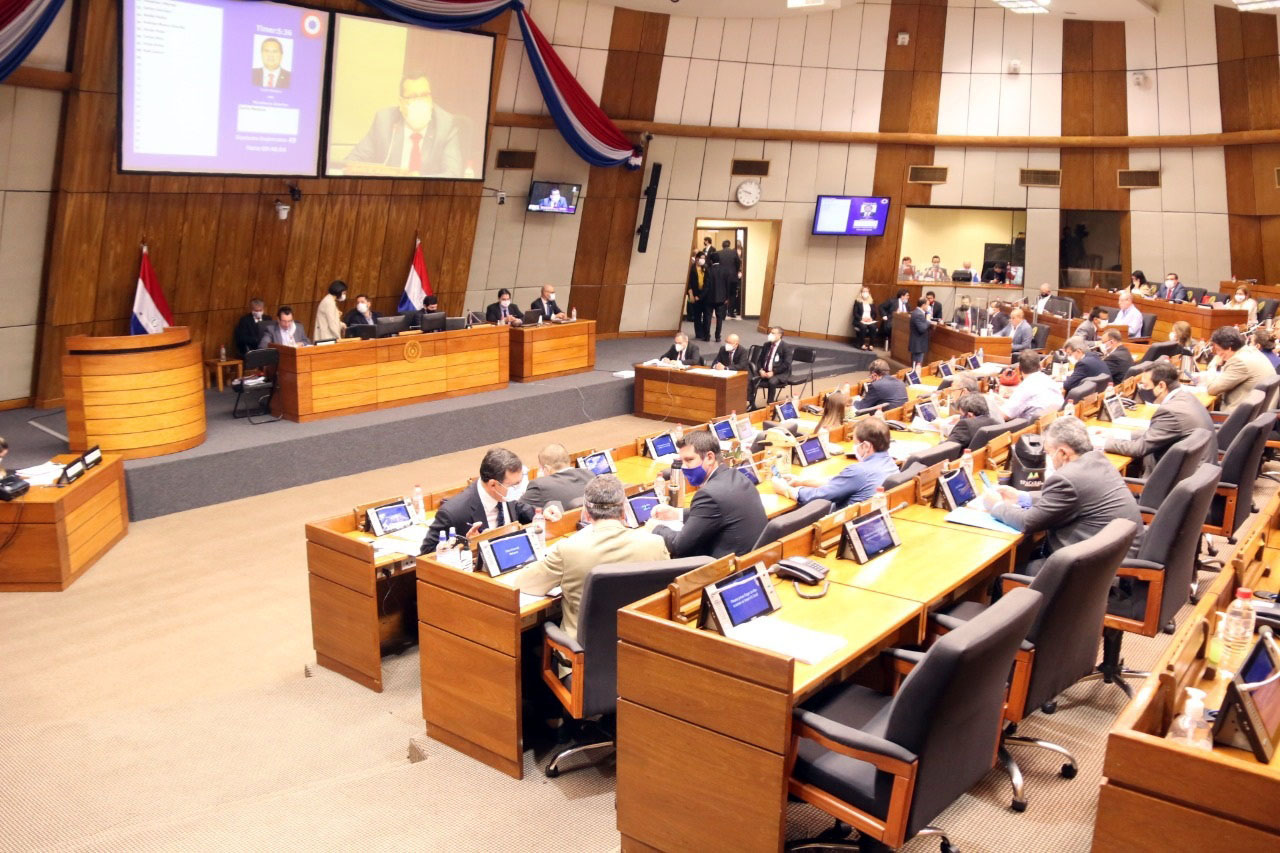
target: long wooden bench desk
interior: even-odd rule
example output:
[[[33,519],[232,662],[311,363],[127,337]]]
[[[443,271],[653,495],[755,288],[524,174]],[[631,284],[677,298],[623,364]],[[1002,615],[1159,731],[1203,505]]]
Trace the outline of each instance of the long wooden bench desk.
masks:
[[[693,368],[681,369],[657,365],[636,364],[635,369],[634,394],[634,412],[636,416],[689,424],[702,423],[730,415],[734,411],[745,412],[748,404],[747,397],[748,375],[747,371],[735,371],[726,375],[713,374],[706,368]]]
[[[1233,309],[1212,309],[1184,303],[1173,303],[1163,300],[1135,297],[1134,304],[1141,313],[1155,314],[1156,320],[1152,335],[1153,342],[1166,340],[1174,322],[1185,321],[1190,324],[1193,338],[1207,339],[1215,329],[1226,326],[1247,324],[1248,311]],[[1117,294],[1106,290],[1090,289],[1081,292],[1082,308],[1085,313],[1097,306],[1115,310],[1118,306]],[[1073,296],[1078,294],[1071,292],[1063,291]]]
[[[560,323],[545,323],[510,328],[510,380],[523,382],[579,373],[594,369],[596,358],[596,322],[592,320],[576,320]]]
[[[943,361],[982,350],[986,361],[1007,364],[1011,362],[1011,338],[997,335],[983,336],[935,322],[930,329],[930,345],[926,360],[930,362]],[[897,312],[892,319],[891,358],[902,364],[911,364],[911,359],[908,347],[910,331],[910,314]]]

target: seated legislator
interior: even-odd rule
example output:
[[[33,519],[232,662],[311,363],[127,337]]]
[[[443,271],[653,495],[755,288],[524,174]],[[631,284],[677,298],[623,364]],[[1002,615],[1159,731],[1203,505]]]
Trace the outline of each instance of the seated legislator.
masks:
[[[853,306],[852,319],[854,334],[854,346],[865,351],[873,350],[872,343],[880,323],[880,312],[869,289],[864,286]]]
[[[989,283],[1003,284],[1008,283],[1009,277],[1008,270],[1006,265],[1003,261],[998,261],[993,264],[992,268],[983,275],[982,282]]]
[[[767,403],[775,402],[778,389],[789,383],[792,360],[791,346],[783,341],[783,330],[777,326],[769,328],[767,340],[761,347],[756,363],[751,365],[752,375],[748,381],[748,399],[754,404],[757,389],[762,386],[766,389]]]
[[[234,341],[239,355],[242,360],[248,352],[258,347],[269,321],[265,318],[265,305],[262,299],[256,297],[250,301],[249,312],[241,317],[237,323],[234,334]]]
[[[1101,306],[1096,306],[1088,312],[1087,318],[1074,330],[1074,335],[1082,338],[1087,342],[1093,342],[1097,341],[1106,324],[1107,310]]]
[[[401,80],[398,105],[378,110],[367,133],[345,158],[345,162],[377,164],[399,168],[405,174],[459,178],[465,177],[460,147],[460,133],[458,124],[452,115],[433,102],[430,79],[424,71],[410,70],[404,73]]]
[[[1247,345],[1243,334],[1233,326],[1224,326],[1214,331],[1209,339],[1215,355],[1208,372],[1200,375],[1205,383],[1205,390],[1210,394],[1221,398],[1221,408],[1225,410],[1237,404],[1262,379],[1276,375],[1276,371],[1266,357],[1252,346]]]
[[[963,390],[965,392],[982,396],[987,403],[989,416],[997,423],[1002,423],[1006,420],[1000,407],[1002,402],[998,394],[993,391],[984,392],[978,378],[969,373],[963,373],[953,378],[952,387]]]
[[[1141,337],[1143,322],[1142,314],[1133,303],[1132,293],[1122,290],[1117,293],[1118,310],[1115,317],[1109,325],[1127,327],[1129,339]]]
[[[1041,283],[1039,290],[1039,294],[1034,304],[1034,313],[1037,314],[1043,313],[1048,311],[1048,303],[1053,297],[1051,286],[1047,283]]]
[[[452,528],[457,535],[472,535],[483,530],[496,528],[512,522],[527,524],[534,519],[534,507],[523,501],[526,483],[523,464],[516,454],[504,448],[491,448],[485,454],[480,464],[478,480],[441,504],[424,539],[420,553],[430,553],[437,547],[441,532],[447,532]]]
[[[661,505],[655,508],[652,517],[658,523],[654,529],[665,541],[672,557],[707,555],[717,558],[730,554],[745,554],[753,548],[767,522],[765,510],[754,485],[734,468],[720,465],[720,444],[715,435],[706,429],[685,433],[678,445],[683,475],[689,484],[698,489],[688,509]],[[682,519],[683,523],[678,531],[660,523]],[[654,489],[665,490],[665,479],[659,476]]]
[[[376,325],[376,319],[381,315],[372,309],[371,303],[367,294],[359,294],[355,300],[355,306],[344,316],[343,321],[347,327],[358,325]]]
[[[543,508],[550,502],[557,501],[564,510],[581,506],[585,487],[592,479],[593,475],[591,471],[573,466],[572,461],[564,447],[556,442],[543,448],[537,456],[541,471],[540,476],[531,479],[524,495],[524,501],[537,509]]]
[[[698,365],[702,363],[700,352],[697,346],[689,343],[688,336],[683,333],[679,332],[674,336],[673,343],[661,357],[663,361],[680,363],[686,365]]]
[[[515,326],[522,325],[519,309],[512,302],[510,289],[502,288],[498,292],[498,301],[486,307],[486,322],[494,324],[505,324]]]
[[[1023,309],[1015,306],[1010,313],[1008,325],[996,333],[1002,336],[1011,338],[1011,351],[1014,356],[1033,346],[1034,330],[1030,323],[1026,322]]]
[[[346,284],[340,280],[334,280],[328,287],[328,292],[320,301],[317,307],[314,330],[314,339],[318,341],[329,340],[336,340],[342,337],[345,327],[341,319],[338,303],[345,301],[348,288]]]
[[[277,311],[275,324],[266,324],[263,335],[259,342],[259,348],[264,348],[273,343],[294,347],[307,346],[311,343],[300,326],[295,322],[291,306],[282,305]]]
[[[712,365],[714,368],[744,371],[748,370],[748,352],[740,346],[740,337],[735,333],[730,333],[725,338],[725,342],[719,350]]]
[[[1146,431],[1129,440],[1111,438],[1105,441],[1104,451],[1144,460],[1145,473],[1149,475],[1159,460],[1171,446],[1186,437],[1195,429],[1205,429],[1214,432],[1215,427],[1207,409],[1194,394],[1181,387],[1178,369],[1168,362],[1162,360],[1139,376],[1139,387],[1152,393],[1157,408]],[[1207,464],[1216,462],[1215,444],[1210,442],[1204,460]]]
[[[615,475],[595,476],[585,487],[582,518],[589,525],[549,545],[544,558],[509,576],[517,587],[526,593],[545,594],[558,585],[562,591],[562,607],[561,628],[576,639],[578,613],[586,577],[596,566],[659,561],[669,559],[668,547],[663,538],[650,530],[627,528],[624,521],[625,494],[623,486]]]
[[[978,330],[984,326],[987,319],[985,309],[971,306],[971,297],[963,294],[960,298],[960,304],[953,314],[952,322],[955,327],[966,330]]]
[[[940,265],[940,257],[935,255],[931,259],[931,265],[918,272],[918,279],[922,281],[939,282],[950,280],[947,270]]]
[[[1273,333],[1265,329],[1258,329],[1254,333],[1255,346],[1266,359],[1280,372],[1280,355],[1275,352],[1276,342]],[[1184,348],[1187,343],[1183,343]]]
[[[1083,381],[1097,377],[1105,377],[1110,381],[1110,371],[1106,364],[1088,345],[1082,337],[1073,336],[1064,343],[1063,349],[1073,367],[1073,371],[1063,382],[1063,393],[1069,392]]]
[[[1238,310],[1247,310],[1247,326],[1257,325],[1257,301],[1251,297],[1248,285],[1241,283],[1236,287],[1231,301],[1223,306]]]
[[[869,367],[869,375],[861,396],[853,401],[855,412],[864,412],[879,407],[891,409],[904,405],[908,400],[908,393],[905,383],[891,374],[890,367],[884,359],[876,359]]]
[[[1128,369],[1134,364],[1132,355],[1123,342],[1123,337],[1120,331],[1116,329],[1108,328],[1100,335],[1100,343],[1103,354],[1103,362],[1107,367],[1113,383],[1118,385],[1124,380]]]
[[[1010,325],[1010,307],[1008,303],[997,301],[992,304],[992,310],[989,316],[989,324],[993,333],[999,335]]]
[[[831,479],[787,475],[771,480],[775,492],[803,504],[816,500],[828,500],[837,509],[869,499],[886,478],[899,472],[898,467],[889,454],[890,434],[888,425],[880,418],[871,417],[861,419],[855,423],[853,448],[857,461],[847,466]]]
[[[1143,521],[1135,499],[1120,473],[1101,451],[1093,448],[1085,425],[1074,417],[1061,417],[1048,424],[1044,433],[1046,464],[1044,484],[1039,492],[1025,493],[1003,486],[983,493],[983,503],[995,518],[1027,534],[1045,531],[1047,535],[1039,555],[1045,557],[1059,549],[1085,540],[1097,534],[1111,521],[1118,518],[1134,521],[1142,531]],[[1034,574],[1034,564],[1027,573]]]
[[[1186,301],[1187,296],[1186,289],[1180,282],[1179,277],[1176,273],[1168,273],[1156,293],[1154,298],[1175,302],[1181,302]]]
[[[992,416],[988,402],[982,394],[971,392],[962,395],[955,405],[961,414],[948,434],[946,439],[958,443],[964,448],[968,448],[978,430],[986,426],[994,425],[1002,421]]]
[[[555,286],[550,284],[544,284],[541,289],[541,296],[532,302],[530,310],[542,313],[544,322],[556,319],[564,320],[567,316],[555,300]]]
[[[1059,385],[1040,369],[1040,358],[1035,352],[1024,352],[1017,357],[1017,365],[1022,378],[1003,405],[1003,413],[1006,419],[1025,418],[1033,420],[1050,411],[1056,411],[1063,406],[1063,394]]]

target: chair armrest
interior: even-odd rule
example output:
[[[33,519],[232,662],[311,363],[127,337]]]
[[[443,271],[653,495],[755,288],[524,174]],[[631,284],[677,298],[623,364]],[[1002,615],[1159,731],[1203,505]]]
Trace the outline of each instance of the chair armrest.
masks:
[[[547,641],[553,646],[562,650],[567,654],[583,654],[586,650],[558,624],[549,621],[544,623],[544,631]]]
[[[1122,563],[1118,571],[1126,569],[1146,569],[1163,571],[1165,567],[1161,564],[1153,561],[1129,558],[1125,558]]]
[[[1003,573],[1000,577],[1002,588],[1002,592],[1007,592],[1014,588],[1030,586],[1034,579],[1032,576],[1015,573]]]
[[[1222,424],[1227,418],[1229,413],[1221,411],[1211,411],[1208,411],[1212,421],[1216,424]]]
[[[888,740],[845,725],[804,709],[797,709],[795,715],[797,724],[795,736],[812,739],[831,750],[872,764],[881,770],[900,775],[908,772],[917,759],[915,754]]]
[[[945,633],[954,630],[966,624],[966,620],[959,619],[944,613],[929,613],[930,620],[936,627],[942,629],[936,633]]]
[[[1238,490],[1238,485],[1230,482],[1220,481],[1217,487],[1215,494],[1225,496]]]

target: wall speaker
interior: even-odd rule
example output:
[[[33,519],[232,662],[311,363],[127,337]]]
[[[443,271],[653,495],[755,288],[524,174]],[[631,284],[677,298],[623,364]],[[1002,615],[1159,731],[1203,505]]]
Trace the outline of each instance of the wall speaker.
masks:
[[[644,191],[645,203],[642,221],[637,231],[639,238],[636,251],[643,253],[647,251],[647,247],[660,176],[663,164],[655,162],[651,168],[650,180]]]

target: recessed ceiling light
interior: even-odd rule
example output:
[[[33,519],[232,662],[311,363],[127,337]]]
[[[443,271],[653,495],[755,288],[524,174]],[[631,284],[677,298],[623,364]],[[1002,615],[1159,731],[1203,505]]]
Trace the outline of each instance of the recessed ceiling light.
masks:
[[[994,0],[998,5],[1012,12],[1022,14],[1040,14],[1047,13],[1050,0]],[[1263,2],[1280,2],[1280,0],[1263,0]]]

